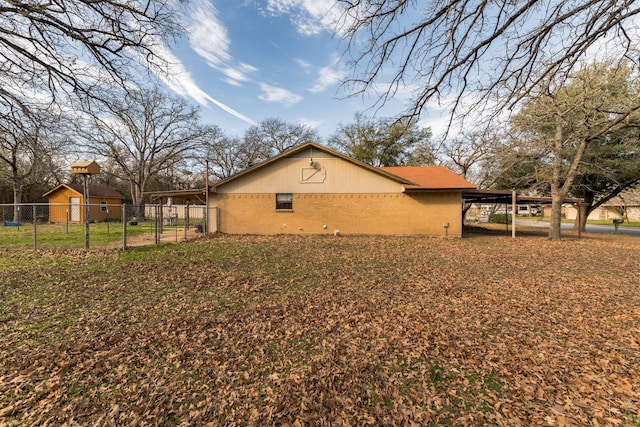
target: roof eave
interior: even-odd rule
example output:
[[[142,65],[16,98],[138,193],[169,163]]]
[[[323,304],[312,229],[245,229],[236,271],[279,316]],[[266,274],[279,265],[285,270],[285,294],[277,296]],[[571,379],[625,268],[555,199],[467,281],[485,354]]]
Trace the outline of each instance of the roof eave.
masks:
[[[447,191],[467,191],[471,189],[475,189],[475,187],[458,187],[436,188],[428,188],[424,187],[418,188],[406,188],[405,186],[405,192],[426,192]]]
[[[68,185],[63,183],[61,183],[42,195],[42,197],[47,197],[52,193],[58,190],[62,187],[66,188],[78,194],[82,195],[83,194],[79,192]]]

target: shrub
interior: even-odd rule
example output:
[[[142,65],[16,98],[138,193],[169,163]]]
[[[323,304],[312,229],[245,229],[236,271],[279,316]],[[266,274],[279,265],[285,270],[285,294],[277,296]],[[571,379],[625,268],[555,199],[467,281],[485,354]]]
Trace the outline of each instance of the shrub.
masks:
[[[511,216],[510,214],[498,213],[493,213],[489,215],[489,222],[491,223],[506,224],[510,224],[511,222]]]

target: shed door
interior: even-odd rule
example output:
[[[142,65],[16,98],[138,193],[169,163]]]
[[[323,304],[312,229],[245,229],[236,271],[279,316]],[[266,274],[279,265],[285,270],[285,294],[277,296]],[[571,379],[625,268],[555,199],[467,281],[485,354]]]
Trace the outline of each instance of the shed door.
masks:
[[[80,198],[78,197],[70,197],[70,221],[77,222],[81,221],[80,220]]]

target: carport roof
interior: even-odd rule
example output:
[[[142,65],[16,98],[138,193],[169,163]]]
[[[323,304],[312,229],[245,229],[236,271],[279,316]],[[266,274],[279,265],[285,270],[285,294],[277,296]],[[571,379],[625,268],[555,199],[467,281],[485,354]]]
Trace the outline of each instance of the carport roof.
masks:
[[[200,189],[176,190],[160,191],[156,191],[145,193],[150,195],[151,199],[154,200],[167,197],[171,197],[177,199],[196,199],[204,203],[206,196],[206,191],[204,187]]]

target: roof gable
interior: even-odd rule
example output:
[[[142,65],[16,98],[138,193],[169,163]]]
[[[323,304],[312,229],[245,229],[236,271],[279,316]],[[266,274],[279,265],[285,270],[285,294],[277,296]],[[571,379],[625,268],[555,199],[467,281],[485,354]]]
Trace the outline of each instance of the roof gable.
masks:
[[[286,158],[294,157],[301,152],[309,149],[316,150],[341,159],[378,175],[383,176],[396,182],[407,185],[413,183],[405,178],[388,172],[380,168],[374,167],[320,145],[313,142],[307,142],[284,152],[265,161],[242,171],[224,180],[220,181],[213,185],[214,189],[218,188],[265,167]]]
[[[396,167],[382,167],[381,169],[385,171],[399,176],[412,182],[404,186],[409,190],[437,190],[460,189],[475,189],[476,186],[450,170],[443,166],[400,166]]]

